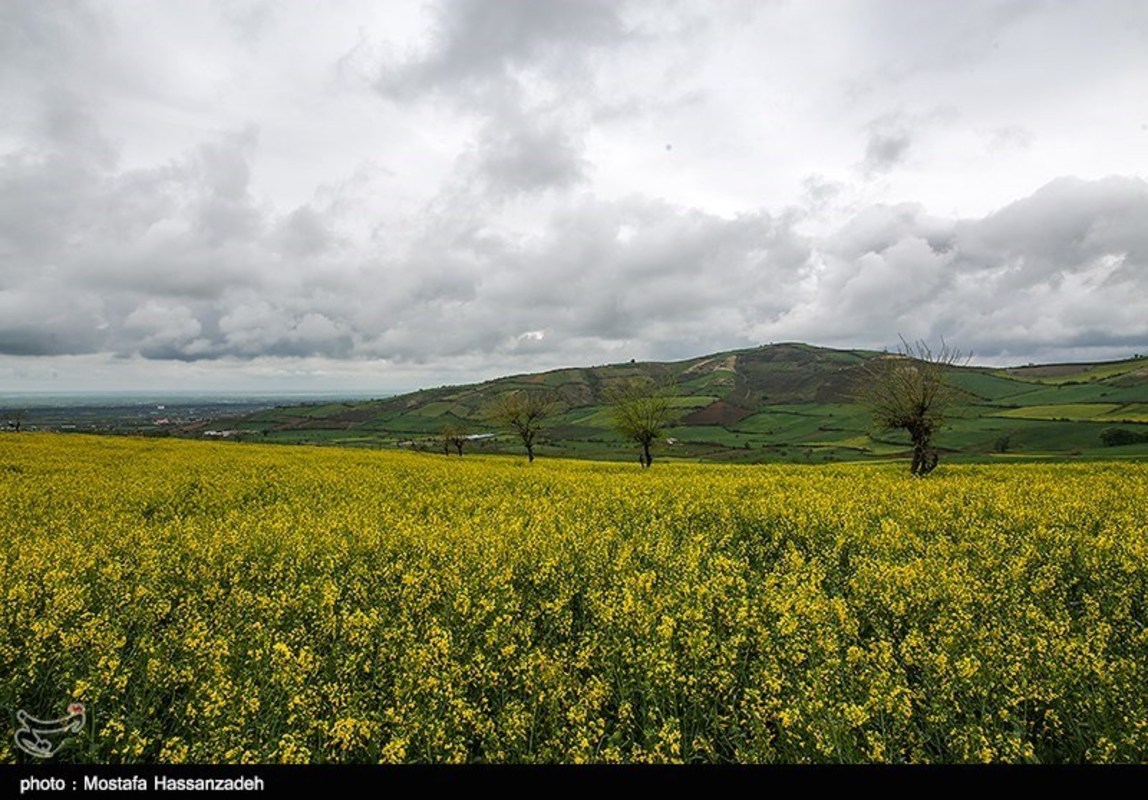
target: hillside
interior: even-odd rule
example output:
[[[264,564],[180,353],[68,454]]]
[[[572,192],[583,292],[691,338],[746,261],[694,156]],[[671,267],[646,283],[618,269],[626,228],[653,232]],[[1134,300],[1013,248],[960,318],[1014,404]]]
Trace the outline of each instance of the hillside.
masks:
[[[518,389],[549,388],[561,399],[561,411],[549,420],[540,454],[617,459],[637,458],[630,447],[613,433],[602,393],[611,382],[640,375],[673,381],[673,403],[680,413],[659,451],[660,457],[750,462],[773,461],[803,462],[901,456],[908,447],[904,436],[871,431],[867,412],[850,400],[865,361],[882,354],[859,350],[838,350],[788,343],[720,353],[678,362],[643,362],[568,369],[506,377],[478,384],[433,388],[383,400],[276,408],[216,424],[237,432],[236,437],[261,441],[439,449],[438,434],[449,423],[474,434],[499,434],[469,443],[471,452],[517,452],[515,442],[484,420],[482,411],[498,394]],[[961,390],[963,402],[936,443],[952,457],[986,458],[1094,456],[1148,456],[1148,443],[1104,448],[1099,433],[1114,426],[1148,433],[1148,358],[1097,364],[1059,364],[1000,369],[976,367],[952,368],[949,381]],[[187,434],[202,435],[202,429],[188,429]]]

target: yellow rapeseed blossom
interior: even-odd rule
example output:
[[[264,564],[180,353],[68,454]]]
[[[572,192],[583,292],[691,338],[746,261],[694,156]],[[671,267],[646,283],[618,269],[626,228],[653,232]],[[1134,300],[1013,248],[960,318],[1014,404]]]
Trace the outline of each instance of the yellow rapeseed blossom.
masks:
[[[643,471],[637,465],[482,457],[454,459],[407,453],[35,434],[0,436],[0,698],[4,707],[47,718],[75,700],[84,703],[90,723],[56,758],[81,762],[979,762],[1146,762],[1148,750],[1148,465],[1135,463],[956,465],[918,481],[896,465],[740,466],[664,463]],[[9,735],[0,739],[0,762],[22,759]]]

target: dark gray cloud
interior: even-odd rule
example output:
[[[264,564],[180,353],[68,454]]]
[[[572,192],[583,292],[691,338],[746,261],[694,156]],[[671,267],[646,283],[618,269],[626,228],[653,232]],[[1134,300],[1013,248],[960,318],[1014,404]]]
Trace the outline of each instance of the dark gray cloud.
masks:
[[[911,145],[911,138],[906,132],[872,132],[869,137],[862,166],[864,171],[868,174],[879,174],[890,170],[904,161]]]
[[[862,174],[868,178],[878,177],[899,167],[907,166],[916,141],[934,134],[937,129],[951,127],[960,123],[960,113],[952,106],[931,106],[911,113],[901,110],[885,113],[870,121],[864,128],[866,139],[864,154],[860,167]]]
[[[547,126],[542,120],[527,118],[498,121],[485,126],[475,148],[473,174],[485,190],[498,196],[515,195],[549,189],[567,189],[583,182],[589,165],[582,153],[582,148],[558,125]]]
[[[251,42],[258,42],[265,35],[277,12],[278,4],[272,0],[213,0],[212,4],[217,10],[224,22],[233,29],[240,39]]]
[[[12,0],[0,6],[0,51],[5,55],[0,61],[0,77],[6,82],[17,77],[23,78],[28,72],[39,75],[48,82],[68,77],[77,64],[83,65],[91,61],[93,39],[107,35],[107,21],[84,0],[61,0],[51,3],[44,3],[33,0]]]
[[[596,49],[615,45],[633,36],[621,16],[625,4],[608,0],[551,0],[543,4],[529,0],[502,0],[494,4],[480,0],[436,3],[430,45],[424,52],[387,56],[376,86],[385,94],[402,99],[417,99],[429,93],[440,93],[454,101],[488,102],[490,91],[521,84],[530,72],[552,79],[583,74],[585,64]]]
[[[1076,178],[1059,178],[1042,187],[1030,197],[1012,203],[975,224],[963,226],[960,232],[966,255],[972,265],[1005,261],[1018,285],[1044,278],[1053,278],[1093,269],[1098,259],[1118,256],[1122,262],[1121,273],[1131,279],[1148,280],[1148,274],[1131,270],[1132,266],[1148,266],[1148,243],[1144,223],[1148,216],[1148,197],[1143,180],[1123,177],[1111,177],[1089,182]]]
[[[550,190],[566,190],[586,182],[590,165],[585,156],[585,140],[594,123],[623,119],[662,104],[681,103],[681,98],[667,97],[651,103],[617,91],[596,69],[626,47],[648,45],[665,33],[640,15],[628,15],[630,3],[601,0],[557,0],[543,4],[526,0],[491,3],[478,0],[433,4],[434,25],[428,44],[419,51],[398,54],[388,51],[380,56],[375,88],[387,99],[404,103],[432,103],[446,106],[474,119],[477,130],[461,163],[471,191],[496,202],[524,194]]]
[[[1148,340],[1148,232],[1138,222],[1148,211],[1148,183],[1138,178],[1113,177],[1092,181],[1070,178],[1057,179],[1032,194],[982,218],[953,220],[930,216],[915,204],[867,209],[822,243],[825,262],[812,300],[791,310],[786,322],[804,336],[825,335],[835,341],[887,341],[894,329],[912,337],[947,338],[986,355],[1031,352],[1060,344],[1074,348],[1113,349]]]

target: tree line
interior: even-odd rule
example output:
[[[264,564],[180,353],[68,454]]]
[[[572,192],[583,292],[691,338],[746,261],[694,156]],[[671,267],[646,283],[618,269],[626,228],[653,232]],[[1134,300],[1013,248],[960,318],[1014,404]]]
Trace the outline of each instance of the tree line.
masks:
[[[623,438],[638,445],[640,463],[647,468],[653,464],[653,446],[674,418],[670,395],[672,383],[668,381],[657,382],[645,376],[614,383],[605,392],[613,427]],[[524,389],[503,393],[485,408],[482,416],[488,423],[511,431],[521,442],[530,463],[536,458],[535,443],[546,421],[562,409],[562,402],[555,391],[547,389]],[[456,424],[450,423],[442,427],[441,436],[444,452],[449,455],[452,449],[461,457],[467,436]]]

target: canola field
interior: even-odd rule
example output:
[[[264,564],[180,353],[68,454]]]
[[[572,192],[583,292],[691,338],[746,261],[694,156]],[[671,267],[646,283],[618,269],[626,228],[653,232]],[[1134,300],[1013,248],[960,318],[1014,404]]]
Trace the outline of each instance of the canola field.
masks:
[[[658,463],[645,472],[635,464],[437,456],[388,452],[11,433],[0,437],[0,700],[14,729],[18,711],[47,719],[82,701],[86,724],[53,759],[65,762],[1145,762],[1148,751],[1148,465],[1135,463],[944,465],[926,480],[911,478],[903,465],[739,466]],[[0,739],[0,762],[27,762],[9,732]]]

